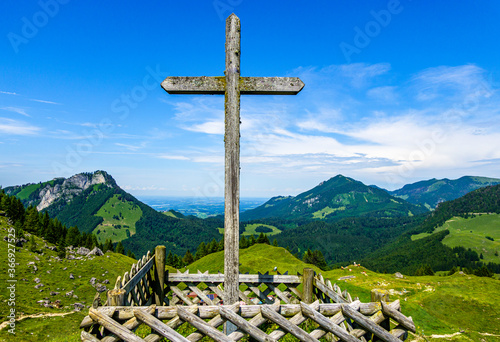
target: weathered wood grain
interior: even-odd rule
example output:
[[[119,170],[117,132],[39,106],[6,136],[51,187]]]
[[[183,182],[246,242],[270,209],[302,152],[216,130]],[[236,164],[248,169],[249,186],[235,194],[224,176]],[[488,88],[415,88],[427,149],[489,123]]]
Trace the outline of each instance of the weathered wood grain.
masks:
[[[107,316],[103,314],[99,311],[92,308],[89,308],[89,315],[93,320],[97,322],[102,326],[125,341],[136,342],[144,342],[144,340],[131,332],[131,331]]]
[[[302,313],[313,320],[317,323],[323,328],[330,332],[341,339],[341,341],[352,342],[359,342],[358,339],[348,334],[345,330],[341,328],[336,324],[331,321],[303,302],[301,302]]]
[[[295,323],[288,320],[274,311],[267,305],[263,305],[261,309],[261,314],[265,317],[278,325],[287,332],[291,334],[303,342],[319,342],[318,340],[308,334],[303,330],[298,327]],[[274,337],[272,332],[269,336]]]
[[[274,342],[277,340],[272,339],[265,333],[257,328],[235,313],[222,307],[220,309],[221,316],[229,320],[240,329],[244,331],[259,342]]]
[[[150,314],[139,309],[135,309],[134,312],[135,316],[141,321],[145,323],[155,331],[161,335],[167,338],[173,342],[190,342],[186,338]]]
[[[189,312],[182,307],[178,305],[177,309],[179,317],[183,320],[187,322],[194,327],[204,334],[217,341],[226,342],[232,342],[228,337],[218,330],[214,328],[197,316]]]
[[[414,322],[404,315],[398,311],[390,307],[387,303],[383,302],[381,302],[383,314],[393,319],[403,327],[409,330],[414,333],[416,332],[416,328]]]
[[[389,332],[382,328],[371,320],[364,316],[360,313],[354,310],[348,305],[342,305],[342,312],[351,319],[366,330],[371,332],[383,340],[387,342],[398,342],[399,340],[389,333]]]

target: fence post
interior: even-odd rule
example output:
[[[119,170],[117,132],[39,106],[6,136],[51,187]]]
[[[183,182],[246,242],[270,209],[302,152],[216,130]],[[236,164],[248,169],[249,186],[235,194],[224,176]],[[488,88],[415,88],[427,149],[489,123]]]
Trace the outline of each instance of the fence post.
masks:
[[[107,306],[124,306],[125,304],[125,290],[123,289],[113,289],[107,292],[108,302]]]
[[[165,296],[164,293],[165,271],[166,250],[166,246],[156,246],[155,251],[155,283],[156,287],[155,296],[155,303],[158,305],[163,305]]]
[[[302,298],[304,303],[309,304],[313,303],[314,299],[313,284],[314,274],[314,270],[310,268],[307,268],[303,269],[303,298]]]
[[[388,303],[390,300],[389,292],[387,290],[383,289],[372,289],[371,292],[371,301],[374,302],[384,302]],[[379,323],[379,325],[383,328],[388,331],[390,331],[390,320],[391,319],[387,318],[385,320]]]

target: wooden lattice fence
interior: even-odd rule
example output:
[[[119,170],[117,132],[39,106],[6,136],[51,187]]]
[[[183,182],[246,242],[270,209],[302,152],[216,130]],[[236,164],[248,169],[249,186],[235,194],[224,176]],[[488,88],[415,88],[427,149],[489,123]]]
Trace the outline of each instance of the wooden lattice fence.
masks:
[[[400,313],[400,301],[361,303],[356,297],[353,301],[350,294],[307,268],[302,275],[275,274],[240,274],[240,302],[232,305],[217,305],[223,294],[224,274],[165,272],[165,248],[160,246],[155,249],[155,255],[147,254],[122,277],[118,277],[114,289],[108,292],[108,298],[104,306],[94,305],[81,323],[81,341],[158,341],[164,338],[173,341],[198,341],[206,336],[217,341],[237,341],[247,335],[259,341],[276,341],[289,334],[301,341],[316,341],[324,337],[344,341],[398,341],[406,339],[408,331],[415,332],[415,326],[412,320]],[[227,321],[232,322],[238,329],[226,336],[219,328]],[[175,330],[185,323],[197,330],[185,337]],[[142,339],[134,333],[143,324],[150,328]],[[311,324],[302,325],[307,319]]]

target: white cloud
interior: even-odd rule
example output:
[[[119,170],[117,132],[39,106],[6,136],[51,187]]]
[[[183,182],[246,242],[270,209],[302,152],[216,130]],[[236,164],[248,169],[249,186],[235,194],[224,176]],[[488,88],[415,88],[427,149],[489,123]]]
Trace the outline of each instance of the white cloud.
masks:
[[[30,115],[26,113],[25,109],[16,107],[2,107],[0,109],[17,113],[24,116],[29,117],[30,117]]]
[[[172,155],[160,154],[162,155],[158,155],[157,158],[171,160],[189,160],[191,159],[185,156],[176,155]]]
[[[7,118],[0,118],[0,133],[12,135],[22,135],[27,136],[36,134],[42,129],[24,122]]]
[[[51,101],[44,100],[34,99],[30,99],[30,101],[40,102],[41,103],[52,104],[57,105],[61,105],[61,103],[59,103]]]
[[[14,92],[2,91],[1,91],[0,92],[0,93],[10,95],[15,95],[17,96],[20,95]]]

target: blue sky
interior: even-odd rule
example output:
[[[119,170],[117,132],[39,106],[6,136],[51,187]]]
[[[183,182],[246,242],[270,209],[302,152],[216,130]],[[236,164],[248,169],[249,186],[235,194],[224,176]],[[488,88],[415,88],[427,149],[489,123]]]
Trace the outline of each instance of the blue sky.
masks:
[[[159,85],[166,76],[223,76],[224,69],[225,18],[233,11],[242,19],[241,76],[298,76],[305,82],[305,88],[297,96],[243,96],[241,102],[241,195],[248,198],[298,194],[339,173],[370,184],[392,189],[423,179],[474,175],[500,178],[500,47],[499,2],[490,1],[317,1],[308,3],[301,1],[216,0],[202,1],[95,2],[70,0],[45,0],[37,1],[2,1],[0,8],[0,185],[5,186],[43,181],[87,171],[107,170],[120,185],[134,195],[223,196],[223,96],[168,95]]]

